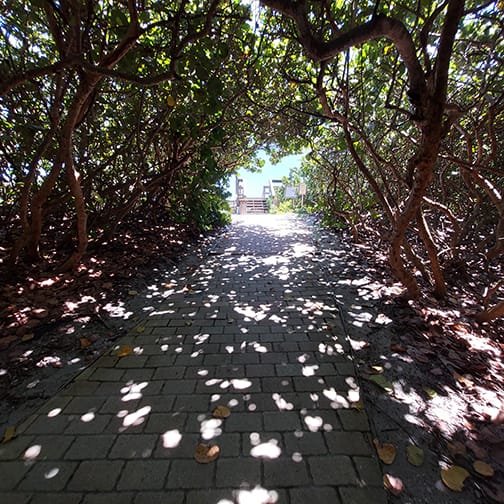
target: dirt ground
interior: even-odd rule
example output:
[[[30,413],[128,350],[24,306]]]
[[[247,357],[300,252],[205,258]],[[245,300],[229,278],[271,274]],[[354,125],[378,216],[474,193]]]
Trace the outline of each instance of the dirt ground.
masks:
[[[442,303],[429,296],[416,303],[403,301],[399,296],[400,287],[391,280],[385,259],[370,243],[355,245],[344,234],[321,230],[316,237],[319,261],[333,280],[335,296],[351,342],[361,381],[362,398],[382,454],[396,451],[394,462],[382,466],[394,487],[404,486],[399,495],[390,494],[390,502],[399,504],[504,502],[504,459],[503,320],[488,324],[476,324],[471,306],[461,307],[460,299],[450,298]],[[117,240],[117,252],[107,257],[92,253],[76,276],[56,275],[48,271],[34,271],[26,277],[11,278],[0,290],[0,437],[12,435],[12,429],[111,346],[115,340],[134,327],[149,309],[150,287],[153,283],[176,281],[180,286],[211,250],[216,236],[173,236],[166,247],[160,246],[155,230],[149,240],[142,233]],[[464,467],[468,475],[460,492],[449,490],[441,479],[441,470],[453,466]],[[483,475],[489,468],[495,472],[494,476]],[[481,460],[486,466],[472,465]]]

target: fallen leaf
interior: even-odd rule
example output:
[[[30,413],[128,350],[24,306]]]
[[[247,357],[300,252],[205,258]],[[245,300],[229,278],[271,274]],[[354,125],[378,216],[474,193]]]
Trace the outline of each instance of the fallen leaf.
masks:
[[[133,347],[132,347],[129,345],[121,345],[116,352],[116,356],[121,357],[127,356],[132,354],[133,352]]]
[[[469,376],[470,375],[461,375],[455,371],[454,370],[453,375],[454,379],[461,384],[468,388],[474,387],[474,383]]]
[[[458,441],[456,441],[451,443],[447,443],[447,448],[449,452],[452,456],[456,456],[458,455],[465,456],[467,453],[466,446],[462,443]]]
[[[7,336],[0,338],[0,349],[6,347],[18,339],[17,336],[13,335],[9,336]]]
[[[383,482],[386,489],[390,491],[393,495],[398,496],[401,494],[404,488],[404,484],[400,478],[392,476],[389,474],[385,474],[383,477]]]
[[[84,349],[90,346],[92,343],[88,338],[82,337],[80,339],[80,345],[81,349]]]
[[[220,453],[220,448],[216,445],[198,444],[195,451],[194,456],[195,460],[199,463],[204,464],[212,462],[217,459]]]
[[[16,430],[15,426],[8,426],[5,431],[3,436],[2,443],[6,443],[13,439],[17,437]]]
[[[375,365],[369,367],[369,372],[372,374],[379,374],[383,373],[383,367],[381,366]]]
[[[424,451],[420,448],[414,445],[410,444],[411,445],[408,445],[406,449],[407,453],[407,458],[410,463],[415,466],[420,466],[423,464],[424,460]]]
[[[407,353],[407,348],[402,345],[394,343],[390,345],[390,349],[394,352],[401,353]]]
[[[451,467],[441,469],[441,478],[444,484],[450,489],[454,491],[461,492],[463,488],[464,481],[469,475],[468,471],[463,468],[459,466],[449,466]]]
[[[387,392],[392,392],[393,390],[393,385],[382,375],[374,375],[367,378],[367,379]]]
[[[136,332],[139,333],[143,333],[145,331],[145,327],[141,326],[137,326],[139,327],[136,327]]]
[[[134,290],[129,290],[128,293],[130,296],[134,296],[138,294],[138,291]]]
[[[476,460],[473,464],[473,467],[476,472],[482,476],[491,477],[496,473],[491,465],[480,460]]]
[[[362,401],[356,401],[358,402],[353,402],[350,404],[350,408],[359,411],[359,412],[364,410],[364,405]]]
[[[34,337],[34,333],[27,333],[22,336],[21,341],[26,342],[26,341],[30,341]]]
[[[218,405],[214,410],[212,414],[213,418],[226,418],[230,416],[231,412],[229,408],[225,406],[221,405]]]
[[[433,399],[434,398],[438,395],[436,391],[428,387],[422,387],[423,391],[427,394],[429,399]]]
[[[386,464],[392,464],[395,459],[397,451],[396,447],[393,445],[385,442],[382,446],[379,442],[378,439],[374,439],[373,442],[374,445],[380,460]]]

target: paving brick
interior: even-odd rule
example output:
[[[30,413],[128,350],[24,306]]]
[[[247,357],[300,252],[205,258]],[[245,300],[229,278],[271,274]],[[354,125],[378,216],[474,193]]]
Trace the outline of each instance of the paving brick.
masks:
[[[260,354],[260,359],[261,363],[266,364],[280,364],[287,363],[288,361],[288,354],[287,354],[283,352],[268,352]]]
[[[143,491],[135,496],[132,504],[182,504],[184,500],[185,496],[183,492],[172,491],[154,492],[147,491]]]
[[[215,470],[215,464],[199,464],[193,460],[182,460],[174,460],[171,465],[166,486],[169,489],[173,488],[176,489],[207,488],[213,487],[214,474]]]
[[[152,379],[155,380],[160,380],[179,379],[183,377],[187,367],[181,366],[171,366],[169,367],[157,368],[154,373]]]
[[[134,492],[107,492],[105,493],[100,493],[86,494],[84,500],[82,504],[128,504],[133,503],[134,496]]]
[[[127,401],[129,394],[123,394],[119,396],[114,396],[110,397],[104,401],[99,411],[100,414],[110,414],[117,415],[121,411],[127,410],[129,411],[136,410],[140,401],[140,393],[134,395],[131,394],[132,397],[137,397],[139,398]]]
[[[95,435],[79,436],[75,438],[69,449],[65,453],[64,458],[68,460],[79,460],[102,459],[106,458],[109,451],[116,438],[114,435],[109,435],[101,434],[99,435]],[[65,439],[61,438],[58,440],[58,444]]]
[[[285,443],[288,454],[300,453],[304,457],[310,455],[321,455],[326,454],[328,450],[324,440],[323,434],[319,432],[315,432],[297,431],[298,432],[284,434]]]
[[[163,394],[169,394],[173,395],[180,394],[189,394],[195,391],[197,380],[193,379],[183,379],[179,380],[169,380],[164,383],[163,390]]]
[[[324,433],[325,438],[330,452],[333,454],[356,455],[372,455],[372,450],[370,444],[364,433],[358,432],[342,432],[334,431]]]
[[[266,431],[276,431],[280,432],[293,431],[301,428],[301,424],[298,412],[280,411],[274,411],[272,412],[267,412],[263,413],[263,417],[264,427]]]
[[[152,454],[159,435],[153,434],[122,434],[117,437],[114,444],[111,449],[108,458],[113,459],[124,459],[149,458]]]
[[[125,368],[144,368],[149,357],[141,355],[132,355],[130,356],[126,356],[119,359],[115,366],[115,367],[120,369]]]
[[[73,421],[69,424],[65,431],[65,434],[73,434],[77,435],[80,434],[84,435],[89,434],[98,434],[104,432],[105,428],[111,420],[112,416],[103,414],[86,413]]]
[[[311,432],[320,431],[330,432],[336,430],[341,430],[341,426],[338,414],[335,410],[327,409],[329,410],[308,410],[304,416],[303,414],[302,420],[304,427]]]
[[[271,364],[252,364],[245,366],[245,376],[250,377],[264,377],[275,376],[275,367]]]
[[[290,500],[290,504],[306,504],[311,502],[318,504],[340,504],[340,499],[335,489],[330,487],[308,487],[304,488],[294,488],[289,490]]]
[[[204,412],[208,410],[209,400],[208,394],[194,394],[190,395],[177,395],[176,397],[175,404],[172,410],[179,412],[195,412],[199,411]]]
[[[79,493],[72,493],[67,492],[63,493],[51,493],[35,494],[29,504],[79,504],[83,498],[83,494]],[[15,501],[8,500],[4,501],[9,504],[14,504]]]
[[[105,382],[120,382],[125,372],[125,371],[121,369],[111,368],[96,368],[92,374],[91,373],[90,379],[94,381]]]
[[[65,414],[82,414],[90,412],[95,412],[99,411],[106,399],[94,396],[83,396],[74,398],[64,407],[63,412]]]
[[[32,497],[32,493],[12,492],[2,492],[0,495],[2,502],[5,502],[7,504],[28,504],[28,503]],[[47,502],[43,504],[50,504],[47,500]]]
[[[358,485],[358,478],[351,461],[350,457],[342,455],[335,455],[333,456],[317,456],[309,457],[308,460],[311,474],[316,485],[329,485],[333,486],[342,485]]]
[[[343,487],[342,487],[341,486],[338,490],[342,504],[387,504],[388,500],[386,492],[384,489],[374,488]]]
[[[19,461],[4,461],[0,463],[0,490],[13,490],[25,475],[30,468],[23,462]]]
[[[61,412],[74,398],[70,396],[65,396],[57,396],[50,399],[43,405],[38,409],[37,414],[47,414],[51,413],[52,417],[54,413]]]
[[[100,382],[86,381],[78,381],[70,384],[65,387],[61,392],[62,395],[67,396],[74,396],[93,395],[101,384]]]
[[[246,413],[236,413],[232,414],[229,418],[227,418],[224,424],[224,428],[226,432],[254,432],[262,430],[262,413],[252,413],[248,412]]]
[[[145,433],[163,433],[175,429],[181,430],[183,429],[187,419],[187,413],[173,412],[171,413],[154,413],[148,416],[145,428]]]
[[[122,471],[121,476],[117,484],[117,490],[159,490],[163,488],[169,468],[169,462],[165,460],[142,460],[140,461],[128,461]]]
[[[315,376],[306,377],[298,376],[293,378],[294,386],[296,391],[301,392],[321,392],[328,387],[325,382],[322,378]]]
[[[35,464],[18,486],[19,490],[31,492],[45,492],[49,491],[54,492],[61,491],[65,486],[67,482],[72,475],[77,465],[75,462],[69,462],[53,461],[47,462],[43,461]],[[5,477],[3,472],[1,476]]]
[[[375,458],[371,457],[367,457],[355,456],[353,460],[357,469],[358,474],[362,483],[362,486],[376,486],[381,487],[383,484],[383,476],[378,462]]]
[[[263,392],[280,393],[288,392],[292,392],[294,389],[292,378],[288,377],[277,378],[271,377],[273,378],[261,378],[261,388]]]
[[[232,358],[231,360],[233,364],[259,364],[260,358],[259,354],[257,353],[248,352],[246,353],[234,353],[232,354]],[[250,366],[246,366],[247,368]]]
[[[216,479],[216,483],[217,487],[226,487],[239,488],[245,485],[255,486],[261,484],[261,460],[250,458],[220,458],[217,460]]]
[[[152,396],[146,396],[143,398],[141,400],[138,407],[141,408],[147,406],[151,408],[150,414],[154,413],[158,413],[171,412],[175,401],[175,395],[154,395]]]
[[[145,382],[153,379],[154,369],[129,368],[124,371],[123,380],[126,384],[130,382],[138,383],[139,382]]]
[[[368,419],[366,413],[362,411],[346,410],[338,410],[338,414],[341,421],[342,426],[345,431],[360,431],[365,432],[369,431],[369,424]]]
[[[18,458],[31,446],[38,443],[34,442],[36,436],[31,436],[23,435],[12,439],[7,443],[0,443],[0,461],[5,461],[14,460]]]
[[[35,420],[28,426],[26,430],[26,434],[58,434],[63,432],[68,426],[73,419],[73,417],[68,415],[58,415],[53,417],[49,417],[45,415],[36,416]]]
[[[286,363],[288,364],[279,364],[275,365],[276,373],[279,376],[303,376],[302,369],[303,371],[303,366],[300,364],[292,364]]]
[[[84,491],[88,492],[101,491],[109,491],[114,488],[124,465],[124,461],[110,461],[95,460],[91,461],[85,461],[81,462],[68,484],[68,489],[72,491]]]
[[[309,482],[309,477],[306,465],[304,461],[297,462],[282,457],[274,460],[264,460],[264,483],[266,488],[287,487],[306,486]]]
[[[212,503],[227,504],[231,504],[235,502],[234,497],[235,492],[231,489],[223,489],[219,490],[208,489],[204,490],[192,490],[187,493],[186,504],[207,504]]]

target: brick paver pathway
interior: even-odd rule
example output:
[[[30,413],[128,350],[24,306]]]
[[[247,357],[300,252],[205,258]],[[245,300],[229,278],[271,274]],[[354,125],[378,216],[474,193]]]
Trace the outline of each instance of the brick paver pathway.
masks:
[[[134,353],[120,357],[114,349],[81,374],[21,427],[18,438],[0,447],[0,502],[4,504],[100,504],[153,503],[172,504],[310,504],[385,504],[380,468],[371,448],[367,415],[354,406],[360,397],[354,367],[322,256],[317,252],[311,226],[293,217],[243,216],[219,239],[203,264],[195,270],[188,286],[165,283],[152,291],[153,308],[145,319],[120,345],[131,345]],[[221,456],[213,463],[201,465],[192,458],[198,442],[219,444]],[[219,405],[226,405],[232,412],[227,419],[212,418],[212,411]]]

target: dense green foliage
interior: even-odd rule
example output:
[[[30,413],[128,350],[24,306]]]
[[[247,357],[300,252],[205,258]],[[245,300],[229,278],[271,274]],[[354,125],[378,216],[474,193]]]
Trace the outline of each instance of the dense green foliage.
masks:
[[[392,271],[414,297],[419,295],[415,270],[434,286],[438,296],[447,294],[442,270],[471,250],[483,254],[488,267],[487,285],[495,284],[504,247],[504,218],[502,156],[502,121],[504,85],[502,3],[452,0],[446,2],[401,0],[393,3],[326,1],[264,1],[265,7],[233,0],[193,1],[113,1],[33,0],[28,3],[4,0],[0,16],[0,186],[2,241],[12,264],[22,259],[39,260],[52,251],[45,238],[57,228],[59,249],[71,242],[74,252],[63,266],[72,269],[86,252],[88,240],[103,241],[130,215],[165,216],[206,230],[229,219],[224,181],[237,169],[257,165],[256,152],[265,147],[274,159],[291,152],[310,151],[290,182],[307,181],[306,208],[322,213],[332,226],[350,226],[358,239],[360,227],[371,225],[389,249]]]

